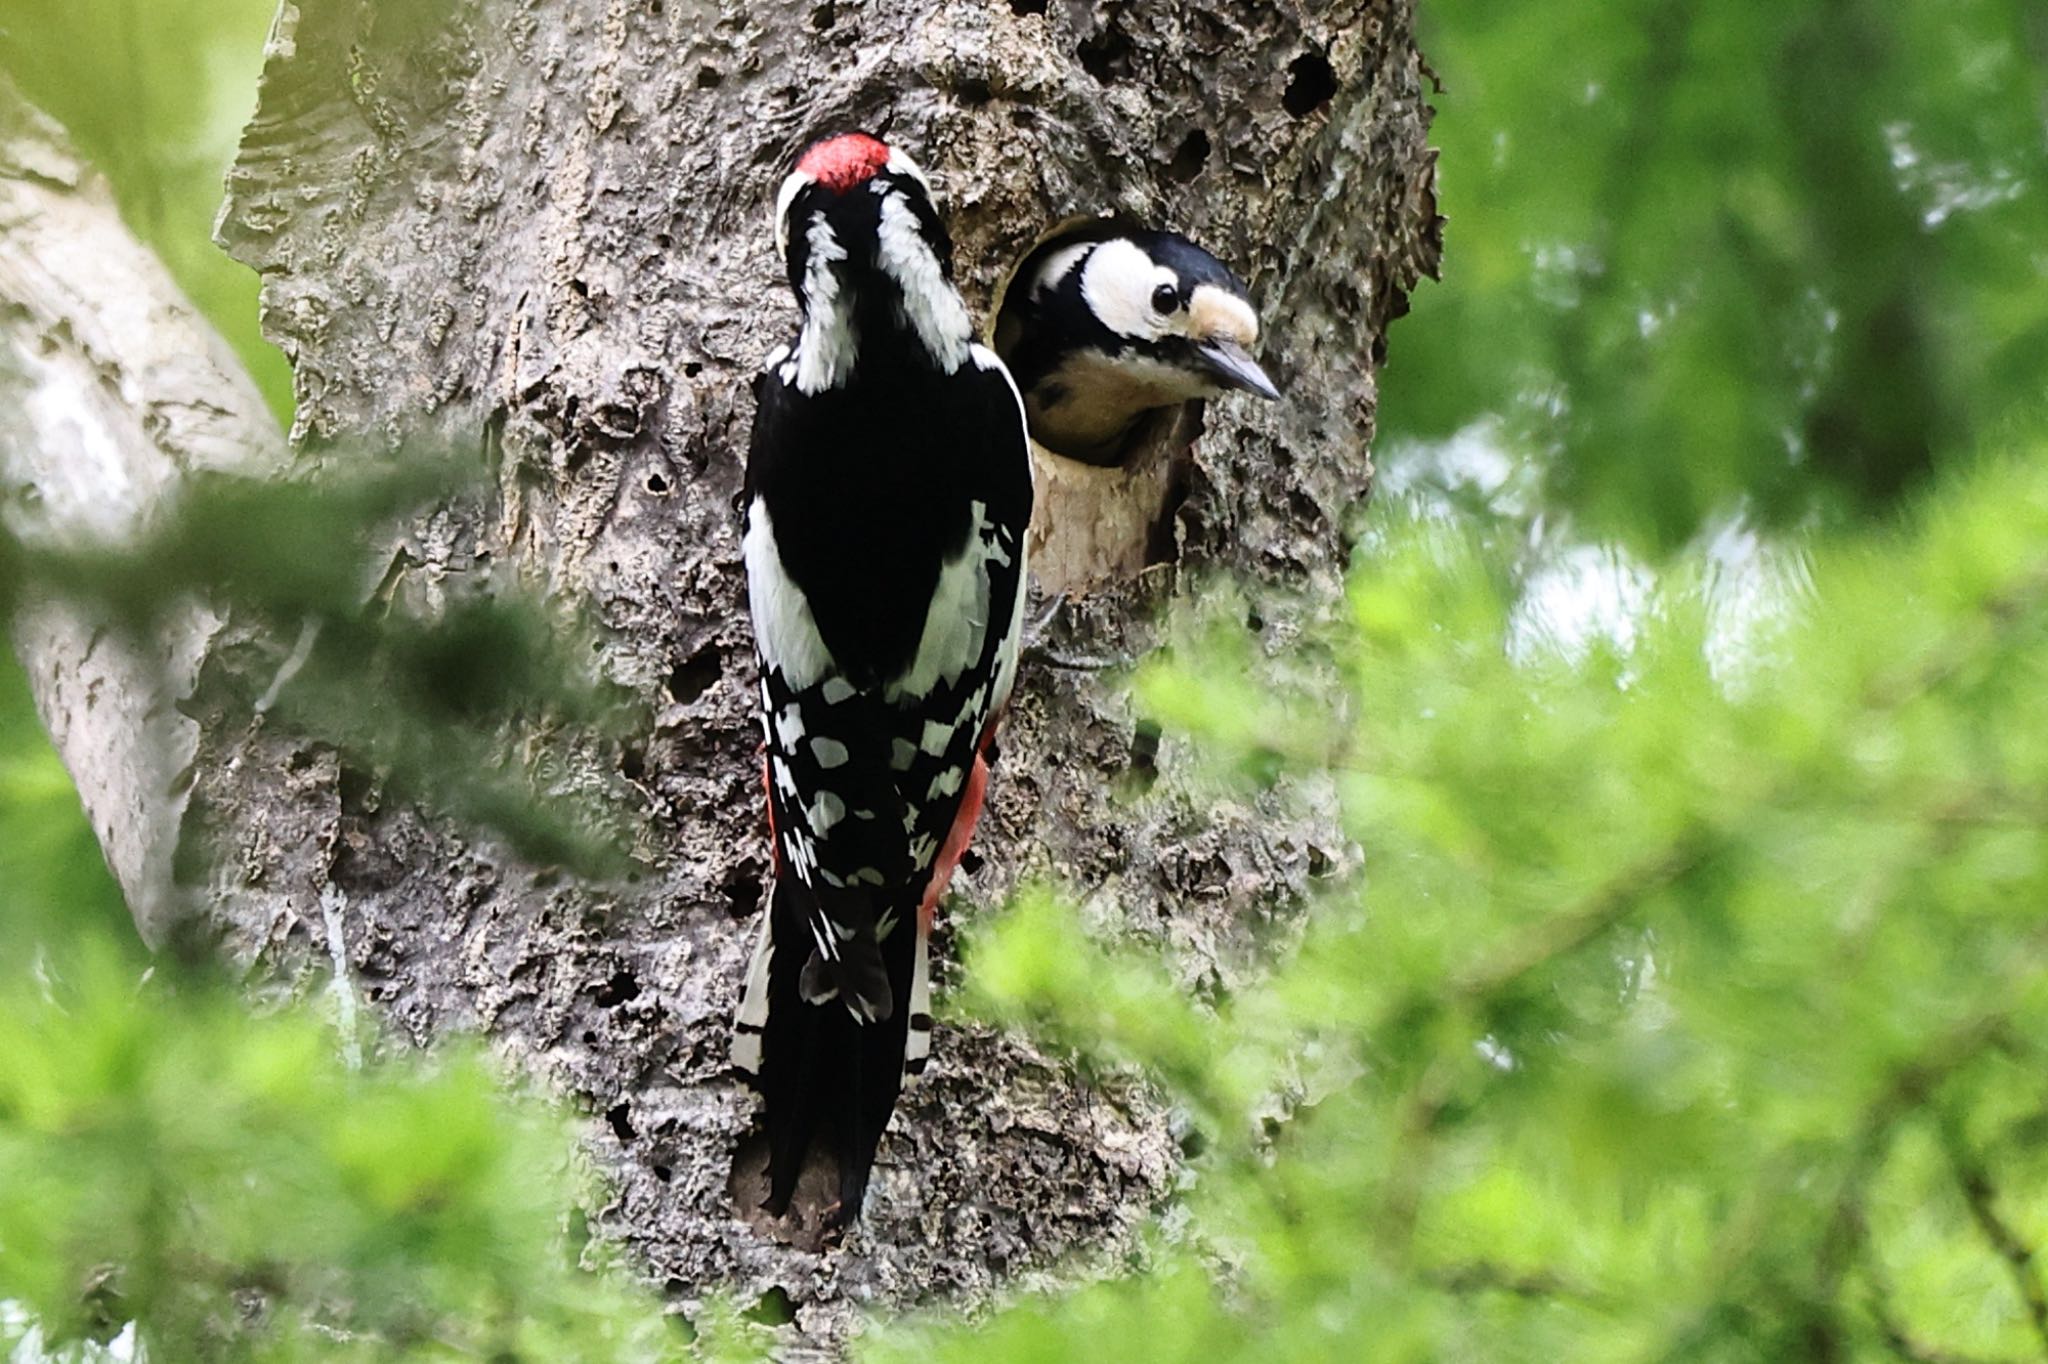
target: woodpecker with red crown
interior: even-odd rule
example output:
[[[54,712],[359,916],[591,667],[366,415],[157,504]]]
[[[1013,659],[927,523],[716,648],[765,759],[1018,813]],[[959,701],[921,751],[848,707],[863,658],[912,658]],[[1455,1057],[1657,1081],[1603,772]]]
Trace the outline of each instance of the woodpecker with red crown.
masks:
[[[769,1213],[786,1214],[809,1149],[823,1141],[837,1161],[839,1198],[825,1220],[840,1226],[859,1216],[877,1146],[905,1081],[923,1070],[930,1044],[929,938],[932,912],[972,833],[987,782],[986,750],[1016,674],[1033,485],[1021,399],[1000,359],[973,341],[968,313],[952,281],[951,244],[924,174],[905,153],[853,132],[812,143],[782,185],[775,208],[776,237],[802,316],[796,341],[771,353],[761,379],[745,486],[744,552],[759,672],[775,882],[736,1022],[732,1059],[764,1092],[769,1149]]]

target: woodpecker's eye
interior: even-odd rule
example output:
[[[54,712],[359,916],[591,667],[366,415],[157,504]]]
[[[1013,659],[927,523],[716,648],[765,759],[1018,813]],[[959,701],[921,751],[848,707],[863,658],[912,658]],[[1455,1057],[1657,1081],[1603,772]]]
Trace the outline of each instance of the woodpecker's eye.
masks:
[[[1180,300],[1178,293],[1174,286],[1169,284],[1161,284],[1154,290],[1151,301],[1153,309],[1162,316],[1170,314],[1178,308]]]

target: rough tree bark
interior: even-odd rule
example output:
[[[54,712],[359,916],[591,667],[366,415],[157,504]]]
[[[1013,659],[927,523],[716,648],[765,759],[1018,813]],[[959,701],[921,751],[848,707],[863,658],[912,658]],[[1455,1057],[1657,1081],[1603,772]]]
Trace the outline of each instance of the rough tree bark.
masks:
[[[790,154],[816,131],[866,126],[914,151],[939,185],[969,303],[979,314],[1007,263],[1045,224],[1074,211],[1113,208],[1190,232],[1248,275],[1267,321],[1266,358],[1288,401],[1212,407],[1174,527],[1180,563],[1086,595],[1065,624],[1062,649],[1128,660],[1156,642],[1160,613],[1221,572],[1252,584],[1260,629],[1279,648],[1337,596],[1349,513],[1363,499],[1384,331],[1439,248],[1412,0],[1268,4],[1242,0],[838,0],[780,8],[716,0],[286,0],[221,227],[227,248],[264,275],[266,325],[296,365],[300,459],[338,461],[422,433],[487,445],[501,474],[495,504],[424,520],[395,547],[384,590],[435,598],[491,562],[593,603],[607,630],[603,664],[655,708],[654,728],[624,749],[574,745],[559,755],[564,783],[629,785],[642,809],[636,881],[582,885],[422,812],[398,807],[329,747],[237,710],[235,679],[272,673],[291,644],[229,629],[205,640],[186,712],[199,722],[192,805],[179,830],[216,871],[197,899],[245,960],[277,980],[305,980],[335,953],[379,1014],[415,1039],[476,1028],[591,1109],[590,1140],[617,1187],[600,1220],[685,1301],[717,1285],[790,1295],[802,1339],[836,1337],[860,1303],[963,1296],[1107,1261],[1172,1193],[1180,1158],[1170,1117],[1140,1086],[1091,1084],[1019,1040],[941,1023],[927,1080],[908,1094],[883,1148],[866,1219],[843,1250],[821,1255],[777,1243],[736,1214],[727,1184],[756,1107],[724,1069],[728,1020],[766,877],[735,509],[758,362],[794,325],[767,229],[768,202]],[[1281,791],[1250,805],[1196,793],[1187,754],[1146,740],[1113,676],[1034,663],[1023,672],[979,852],[953,913],[971,915],[1034,876],[1072,887],[1103,934],[1154,942],[1194,991],[1227,987],[1255,966],[1253,946],[1351,858],[1319,792]]]

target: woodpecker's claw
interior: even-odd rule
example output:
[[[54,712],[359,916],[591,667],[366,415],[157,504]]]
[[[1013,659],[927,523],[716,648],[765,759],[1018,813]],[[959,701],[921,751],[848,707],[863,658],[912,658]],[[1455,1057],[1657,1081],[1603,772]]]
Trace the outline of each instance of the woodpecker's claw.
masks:
[[[1068,601],[1063,593],[1055,593],[1026,623],[1022,632],[1022,648],[1027,652],[1038,648],[1042,640],[1051,630],[1065,610]]]
[[[1051,644],[1049,638],[1069,603],[1064,594],[1056,594],[1035,616],[1026,622],[1022,632],[1023,642],[1020,649],[1020,660],[1032,660],[1060,670],[1088,672],[1103,671],[1117,664],[1120,660],[1113,657],[1080,655],[1060,651]]]

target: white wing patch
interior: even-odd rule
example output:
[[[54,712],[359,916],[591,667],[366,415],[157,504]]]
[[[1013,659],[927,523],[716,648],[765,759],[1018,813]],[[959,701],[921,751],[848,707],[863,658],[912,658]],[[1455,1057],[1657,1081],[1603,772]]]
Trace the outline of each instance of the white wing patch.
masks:
[[[933,801],[951,797],[960,790],[964,777],[963,768],[955,766],[944,770],[933,778],[927,792],[927,801]]]
[[[931,1047],[931,1010],[929,934],[921,914],[918,921],[913,973],[909,1003],[910,1015],[904,1053],[904,1080],[906,1084],[921,1074],[926,1067]]]
[[[732,1063],[743,1072],[758,1075],[762,1064],[762,1037],[770,1012],[769,983],[772,942],[771,928],[772,912],[764,909],[752,954],[735,1026],[730,1052]]]
[[[805,733],[800,707],[792,701],[777,713],[774,722],[776,734],[781,750],[789,751],[794,749]]]
[[[985,502],[972,503],[973,524],[961,554],[943,565],[927,613],[918,648],[910,666],[884,688],[884,699],[892,703],[929,694],[942,681],[950,687],[967,668],[980,662],[986,642],[992,592],[988,566],[991,561],[1007,565],[1010,555],[999,544],[988,519]]]
[[[837,795],[829,791],[821,791],[806,813],[806,819],[811,832],[821,838],[846,817],[846,807]]]
[[[1011,694],[1019,662],[1025,601],[1024,573],[1020,571],[1019,586],[1014,596],[1011,618],[1007,626],[997,675],[990,693],[989,714],[999,710],[1006,705]],[[1026,552],[1020,547],[1020,556]]]
[[[801,691],[815,684],[830,666],[830,655],[817,628],[808,600],[783,567],[770,516],[763,499],[756,498],[749,511],[747,529],[743,542],[751,612],[758,649],[765,664],[782,672],[790,690]]]

